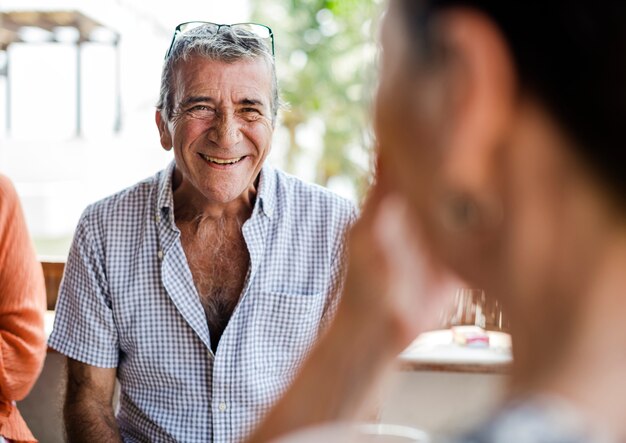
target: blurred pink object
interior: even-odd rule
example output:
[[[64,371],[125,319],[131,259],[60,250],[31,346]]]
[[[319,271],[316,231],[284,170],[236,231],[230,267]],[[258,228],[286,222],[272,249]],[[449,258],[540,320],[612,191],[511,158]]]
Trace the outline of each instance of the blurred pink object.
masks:
[[[476,326],[452,326],[453,342],[456,344],[469,347],[489,347],[489,337],[483,328]]]

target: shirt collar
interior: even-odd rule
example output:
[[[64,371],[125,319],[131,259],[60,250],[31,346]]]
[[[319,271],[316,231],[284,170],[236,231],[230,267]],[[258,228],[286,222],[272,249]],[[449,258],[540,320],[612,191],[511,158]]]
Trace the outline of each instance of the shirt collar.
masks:
[[[160,176],[158,183],[158,188],[157,207],[162,211],[165,209],[172,210],[174,206],[173,199],[172,183],[175,166],[175,162],[173,159]]]
[[[262,168],[260,174],[258,187],[257,200],[261,209],[267,217],[271,218],[273,214],[275,204],[276,182],[276,171],[266,163]],[[173,200],[172,180],[175,167],[174,159],[167,167],[159,178],[158,185],[158,191],[157,206],[162,212],[165,208],[172,214],[174,205]]]
[[[266,216],[270,218],[272,217],[274,211],[276,196],[276,171],[266,163],[261,170],[258,188],[257,200],[260,204],[261,208]]]

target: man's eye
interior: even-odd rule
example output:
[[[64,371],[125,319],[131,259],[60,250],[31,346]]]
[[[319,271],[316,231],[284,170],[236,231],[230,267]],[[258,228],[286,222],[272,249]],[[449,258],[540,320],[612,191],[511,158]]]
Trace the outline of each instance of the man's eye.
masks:
[[[214,112],[214,109],[205,105],[197,105],[192,107],[187,111],[194,113],[210,113]]]

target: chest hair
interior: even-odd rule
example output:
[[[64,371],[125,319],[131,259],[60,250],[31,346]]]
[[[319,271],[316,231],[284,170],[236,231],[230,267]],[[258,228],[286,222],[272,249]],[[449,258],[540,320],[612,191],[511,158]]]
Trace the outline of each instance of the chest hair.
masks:
[[[203,307],[211,336],[211,344],[214,352],[229,321],[241,295],[247,274],[249,263],[249,255],[241,229],[241,223],[237,220],[228,220],[221,219],[212,221],[183,223],[179,225],[182,244],[200,301]]]

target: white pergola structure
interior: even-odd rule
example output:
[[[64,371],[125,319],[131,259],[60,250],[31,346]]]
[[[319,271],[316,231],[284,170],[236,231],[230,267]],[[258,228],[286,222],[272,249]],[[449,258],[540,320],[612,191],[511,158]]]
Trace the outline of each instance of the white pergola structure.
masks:
[[[9,66],[11,62],[9,48],[11,44],[19,42],[26,43],[33,41],[33,37],[39,43],[44,42],[73,43],[75,47],[77,60],[76,69],[76,88],[77,92],[76,105],[76,135],[80,136],[82,132],[81,89],[82,70],[81,61],[82,45],[87,42],[110,43],[115,49],[116,56],[115,79],[115,93],[116,111],[114,128],[117,133],[121,128],[120,67],[119,47],[120,35],[117,31],[82,12],[75,10],[15,10],[0,12],[0,49],[5,55],[5,63],[0,68],[0,76],[6,76],[6,131],[8,135],[11,130],[11,83]]]

